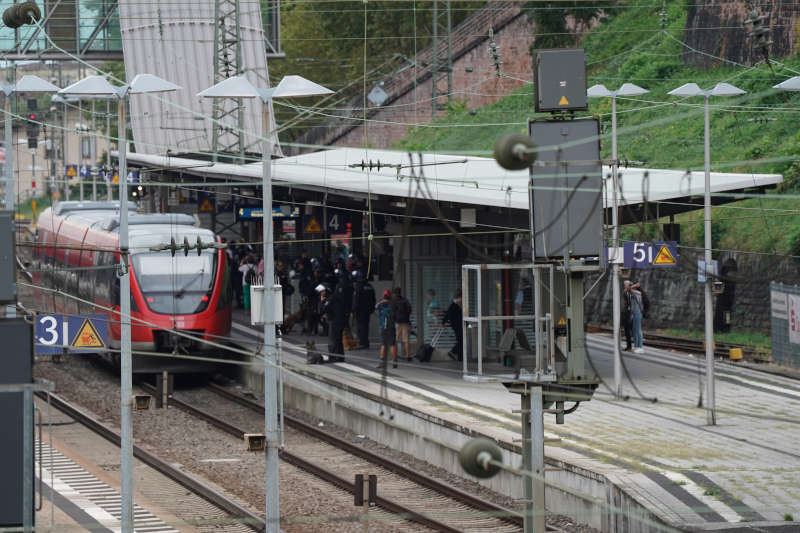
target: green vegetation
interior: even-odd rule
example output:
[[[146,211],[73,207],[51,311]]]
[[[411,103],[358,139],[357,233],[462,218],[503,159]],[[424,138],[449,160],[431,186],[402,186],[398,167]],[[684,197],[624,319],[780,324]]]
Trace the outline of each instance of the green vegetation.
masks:
[[[33,210],[32,201],[35,200],[37,204],[37,215],[51,205],[50,198],[46,195],[27,200],[17,206],[17,215],[28,220],[33,220]]]
[[[793,521],[794,519],[792,514],[788,513],[784,514],[784,520],[787,521]]]
[[[720,496],[721,492],[719,488],[709,488],[704,490],[704,495],[709,496],[715,497]]]
[[[421,50],[429,44],[433,25],[433,1],[383,0],[365,2],[348,0],[312,2],[296,0],[281,1],[281,39],[286,55],[286,60],[271,63],[271,77],[277,79],[285,74],[299,74],[335,90],[347,89],[353,87],[354,91],[345,90],[345,94],[357,94],[361,90],[365,67],[367,72],[367,84],[369,88],[384,75],[396,69],[408,66],[416,51]],[[450,1],[452,28],[481,6],[479,3],[462,0]]]
[[[587,50],[588,84],[602,83],[613,90],[626,81],[648,88],[650,93],[640,97],[618,100],[619,155],[621,159],[644,162],[648,168],[703,169],[703,103],[701,97],[682,100],[666,93],[684,83],[695,82],[704,89],[724,80],[746,90],[748,94],[735,98],[712,98],[711,143],[712,170],[723,172],[760,173],[781,173],[786,178],[780,189],[764,197],[745,200],[714,209],[713,239],[715,247],[800,255],[800,200],[792,195],[800,192],[800,162],[793,161],[800,153],[800,136],[798,128],[800,98],[794,93],[776,92],[771,87],[800,71],[800,57],[789,57],[750,68],[727,65],[701,71],[685,64],[681,55],[688,50],[680,42],[686,20],[685,1],[667,1],[666,33],[660,31],[662,3],[646,6],[631,2],[631,7],[613,10],[599,24],[580,39],[578,44]],[[413,129],[395,148],[416,151],[440,151],[488,155],[495,140],[504,133],[526,130],[525,119],[534,116],[532,86],[526,83],[506,97],[486,107],[471,110],[466,106],[451,106],[448,113],[432,124]],[[681,237],[684,245],[702,245],[702,211],[695,211],[675,217],[682,225]],[[599,99],[590,101],[590,112],[602,118],[604,156],[610,156],[610,99]],[[652,224],[627,228],[622,237],[658,236],[657,225]],[[763,116],[774,120],[767,122],[749,121]]]
[[[728,343],[747,346],[752,349],[760,349],[771,350],[771,336],[760,332],[740,330],[726,333],[714,333],[715,340],[722,343]],[[700,330],[689,330],[667,329],[659,332],[665,335],[700,340],[704,339],[704,331]]]

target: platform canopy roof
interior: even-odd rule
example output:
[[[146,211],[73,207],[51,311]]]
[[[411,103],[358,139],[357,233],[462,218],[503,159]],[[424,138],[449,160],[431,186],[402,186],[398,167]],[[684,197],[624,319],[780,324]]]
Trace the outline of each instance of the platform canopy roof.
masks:
[[[428,153],[411,155],[407,152],[350,148],[337,148],[275,160],[272,167],[275,184],[326,190],[336,193],[370,194],[403,198],[417,197],[452,203],[528,210],[528,170],[509,171],[502,168],[491,158]],[[687,197],[702,195],[704,190],[704,173],[695,171],[630,168],[621,168],[621,205],[633,206],[648,202],[661,202]],[[198,160],[132,153],[128,155],[129,161],[145,167],[181,170],[189,174],[237,181],[250,180],[260,184],[262,171],[261,162],[242,165],[218,163],[214,164]],[[711,193],[725,193],[775,185],[782,181],[782,175],[776,174],[711,173]],[[605,207],[611,206],[611,190],[605,188]],[[603,167],[604,176],[610,176],[610,167]],[[424,180],[414,179],[423,174]],[[361,168],[362,161],[367,167]]]

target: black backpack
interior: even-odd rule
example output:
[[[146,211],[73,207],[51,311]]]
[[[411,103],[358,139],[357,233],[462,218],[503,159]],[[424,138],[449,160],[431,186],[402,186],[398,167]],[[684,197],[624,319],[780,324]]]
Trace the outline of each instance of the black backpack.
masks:
[[[411,307],[409,302],[405,298],[399,297],[394,305],[395,310],[394,314],[396,323],[410,323]]]
[[[257,278],[256,271],[252,264],[248,264],[248,268],[245,274],[245,284],[250,285],[254,284]]]

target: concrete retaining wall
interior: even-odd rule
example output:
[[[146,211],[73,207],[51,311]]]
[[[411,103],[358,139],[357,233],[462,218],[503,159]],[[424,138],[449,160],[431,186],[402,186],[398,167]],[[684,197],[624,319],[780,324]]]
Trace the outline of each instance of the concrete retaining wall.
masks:
[[[458,461],[457,450],[471,438],[485,435],[471,429],[390,401],[387,405],[378,397],[328,379],[304,373],[302,369],[297,372],[286,372],[284,386],[284,399],[286,407],[296,409],[322,420],[370,437],[384,445],[426,461],[459,476],[466,477]],[[644,507],[608,475],[594,472],[552,455],[547,460],[546,479],[552,483],[546,490],[547,509],[551,512],[564,515],[608,533],[648,533],[656,529],[633,517],[644,518],[647,522],[664,523]],[[522,476],[503,470],[497,476],[487,480],[474,480],[497,492],[516,498],[523,498]],[[522,460],[519,446],[500,441],[505,463],[519,468]],[[263,377],[258,368],[253,368],[242,377],[246,385],[256,390],[263,390]],[[609,511],[607,505],[615,506],[620,512]],[[585,495],[591,498],[580,498],[569,492]],[[552,485],[566,487],[564,491]]]

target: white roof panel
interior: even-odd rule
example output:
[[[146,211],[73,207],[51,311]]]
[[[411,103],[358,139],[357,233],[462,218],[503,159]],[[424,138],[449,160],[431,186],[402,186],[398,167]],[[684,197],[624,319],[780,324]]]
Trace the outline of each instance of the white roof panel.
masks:
[[[136,152],[150,154],[210,152],[212,136],[211,120],[213,100],[196,97],[198,93],[214,85],[213,72],[214,32],[214,0],[196,0],[188,3],[158,4],[128,0],[119,0],[119,11],[127,81],[142,73],[149,73],[179,85],[181,89],[168,93],[131,95],[131,121]],[[256,2],[240,2],[240,15],[242,62],[245,77],[257,88],[270,88],[265,43],[260,10]],[[244,122],[245,140],[249,152],[261,153],[261,143],[253,144],[261,133],[261,100],[255,98],[244,101]],[[274,130],[274,121],[270,119],[270,130]]]
[[[407,152],[350,148],[339,148],[280,159],[273,162],[273,178],[276,182],[300,186],[311,186],[356,193],[368,193],[399,197],[420,197],[441,201],[528,210],[528,171],[507,171],[490,158],[458,156],[434,153],[421,154],[423,166],[398,170],[385,165],[408,165],[410,160]],[[620,182],[622,194],[619,205],[630,205],[650,201],[664,201],[680,197],[702,195],[704,190],[704,173],[657,169],[622,168]],[[261,181],[261,163],[244,165],[218,164],[203,166],[206,162],[182,158],[157,157],[135,153],[127,155],[130,161],[152,167],[183,169],[188,173],[222,179]],[[780,183],[783,176],[776,174],[711,173],[711,193],[718,193]],[[371,161],[373,170],[350,167]],[[604,206],[611,206],[611,190],[606,190]],[[425,181],[416,181],[411,172],[425,175]],[[610,167],[603,167],[604,175],[610,175]],[[413,162],[418,165],[420,161],[416,155]],[[375,167],[379,160],[382,166],[380,170]]]

